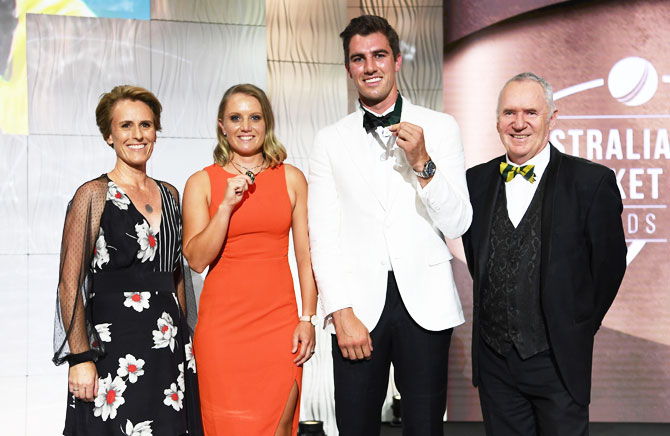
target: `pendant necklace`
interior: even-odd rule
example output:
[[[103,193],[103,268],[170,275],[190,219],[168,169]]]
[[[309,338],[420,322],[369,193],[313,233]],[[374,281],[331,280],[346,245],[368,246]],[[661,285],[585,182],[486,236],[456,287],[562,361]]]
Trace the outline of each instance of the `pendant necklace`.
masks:
[[[146,212],[150,214],[153,213],[153,207],[148,203],[150,202],[146,202],[144,206]],[[129,184],[128,183],[127,188],[130,191],[135,191],[135,187]]]
[[[251,184],[255,183],[255,179],[256,175],[260,173],[262,171],[264,164],[264,162],[256,166],[252,167],[249,168],[240,164],[238,164],[232,160],[230,161],[239,173],[248,176],[251,180]],[[254,170],[260,168],[262,170],[257,172],[259,173],[254,173]],[[246,170],[243,174],[242,169]]]

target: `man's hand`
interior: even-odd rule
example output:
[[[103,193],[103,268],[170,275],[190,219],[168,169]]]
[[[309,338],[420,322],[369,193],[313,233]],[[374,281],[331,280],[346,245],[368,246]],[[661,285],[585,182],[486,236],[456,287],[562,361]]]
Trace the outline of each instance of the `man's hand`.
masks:
[[[345,359],[355,360],[370,359],[373,348],[371,338],[367,329],[359,319],[355,315],[352,308],[346,308],[333,313],[333,320],[335,327],[338,344],[342,354]]]
[[[424,165],[430,158],[425,148],[423,129],[419,126],[404,121],[394,125],[389,126],[389,130],[397,137],[396,144],[405,152],[408,162],[415,171],[423,171]]]

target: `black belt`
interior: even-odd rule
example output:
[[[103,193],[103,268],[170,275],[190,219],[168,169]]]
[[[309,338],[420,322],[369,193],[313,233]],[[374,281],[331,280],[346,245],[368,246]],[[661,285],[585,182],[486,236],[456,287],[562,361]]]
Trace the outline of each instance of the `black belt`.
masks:
[[[93,280],[93,290],[95,293],[106,292],[130,292],[143,291],[176,292],[172,272],[145,272],[139,273],[116,271],[118,272],[97,272],[92,274]]]

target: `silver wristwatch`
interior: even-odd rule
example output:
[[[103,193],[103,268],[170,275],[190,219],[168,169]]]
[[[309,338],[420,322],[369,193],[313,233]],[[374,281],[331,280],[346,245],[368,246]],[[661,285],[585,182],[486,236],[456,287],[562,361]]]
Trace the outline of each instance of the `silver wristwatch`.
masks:
[[[413,169],[414,174],[417,176],[424,179],[428,179],[432,177],[435,173],[436,169],[436,167],[432,159],[429,159],[429,160],[425,162],[424,167],[422,171],[417,171]]]

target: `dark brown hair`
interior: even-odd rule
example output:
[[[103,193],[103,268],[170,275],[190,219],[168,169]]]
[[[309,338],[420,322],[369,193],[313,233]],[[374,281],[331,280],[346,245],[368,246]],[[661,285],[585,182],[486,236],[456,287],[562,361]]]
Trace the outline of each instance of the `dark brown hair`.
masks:
[[[400,55],[399,38],[397,33],[388,22],[385,18],[373,15],[362,15],[352,19],[344,30],[340,35],[343,42],[345,65],[349,66],[349,47],[351,39],[356,35],[366,36],[378,32],[383,34],[387,39],[392,50],[394,61]]]

